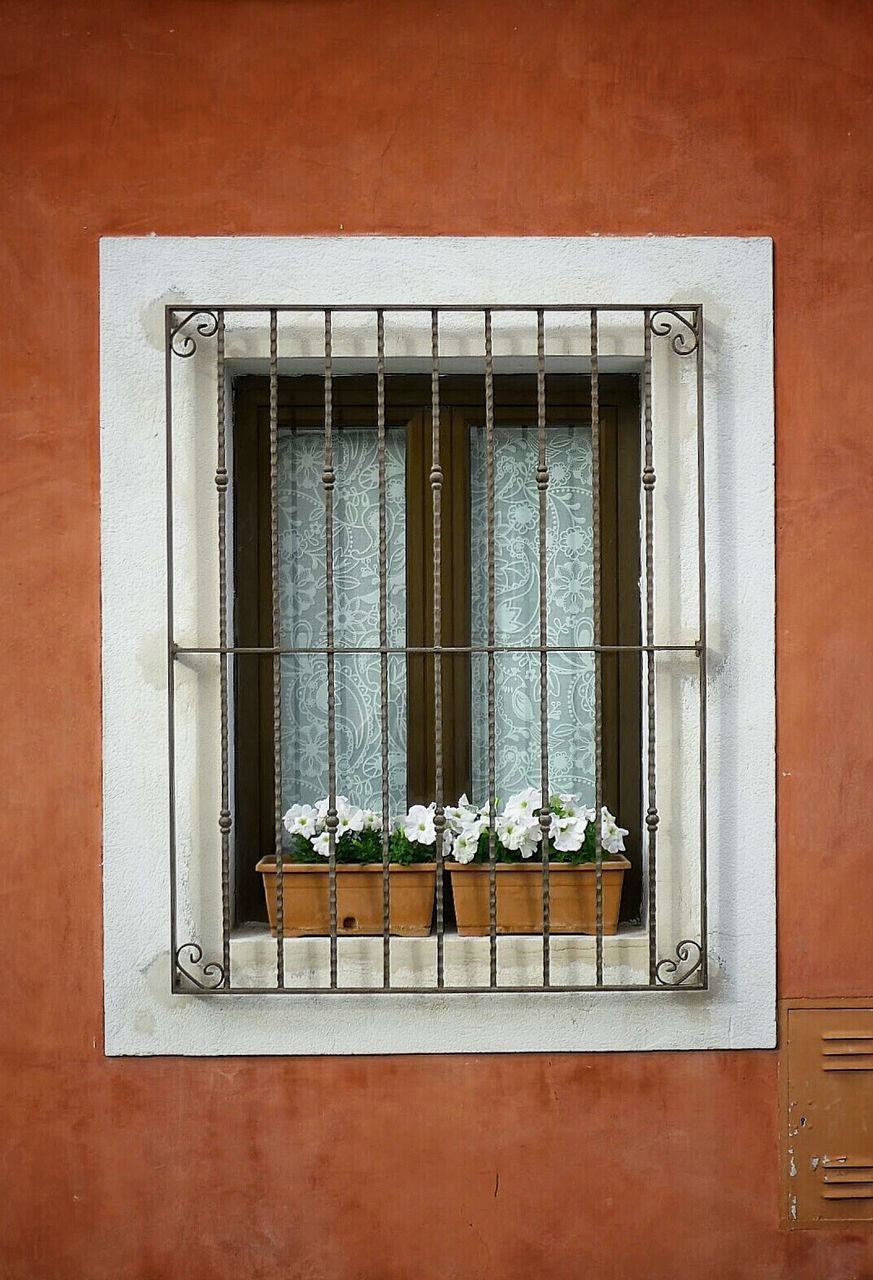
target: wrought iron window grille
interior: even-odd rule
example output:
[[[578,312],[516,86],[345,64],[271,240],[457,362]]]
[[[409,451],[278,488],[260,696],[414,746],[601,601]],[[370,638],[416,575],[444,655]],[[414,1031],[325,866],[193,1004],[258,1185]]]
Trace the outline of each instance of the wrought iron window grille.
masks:
[[[705,990],[708,986],[706,826],[706,644],[703,379],[704,329],[701,303],[608,305],[583,303],[560,305],[425,306],[401,305],[168,305],[165,313],[167,584],[170,930],[173,992],[192,994],[454,994]],[[555,981],[552,962],[555,941],[550,929],[549,818],[542,812],[542,946],[538,982],[501,982],[496,915],[494,666],[500,652],[530,652],[539,660],[541,791],[549,796],[548,664],[551,653],[568,651],[549,644],[546,596],[546,500],[550,481],[546,451],[547,325],[575,323],[583,316],[588,337],[565,354],[590,376],[594,594],[593,643],[568,650],[593,656],[595,677],[595,808],[602,800],[601,671],[603,655],[625,649],[638,653],[643,664],[644,730],[645,929],[647,948],[644,980],[610,981],[604,955],[602,850],[596,856],[596,929],[591,970],[585,981]],[[390,654],[427,653],[433,657],[436,725],[436,894],[432,981],[414,986],[393,982],[388,840],[383,841],[382,982],[361,986],[340,981],[340,939],[337,916],[336,658],[347,652],[376,653],[380,659],[383,829],[388,832],[387,761],[387,665]],[[278,875],[274,983],[235,981],[231,892],[234,820],[232,776],[232,661],[242,653],[272,660],[275,746],[278,761],[280,665],[283,654],[323,655],[327,690],[329,885],[328,979],[324,984],[287,983],[283,875]],[[415,313],[429,326],[432,442],[433,645],[389,646],[386,625],[385,485],[386,324]],[[323,473],[326,643],[306,648],[281,645],[277,576],[279,323],[318,313],[323,323],[320,363],[323,392]],[[444,926],[446,802],[442,774],[441,662],[444,654],[482,653],[487,665],[488,708],[489,870],[488,979],[475,985],[446,982],[446,931]],[[477,359],[484,385],[487,504],[487,644],[458,647],[441,643],[440,523],[443,474],[440,462],[440,382],[447,360],[441,348],[442,323],[463,317],[482,338]],[[368,327],[375,353],[366,357],[366,368],[376,376],[379,516],[379,645],[354,650],[336,644],[334,578],[334,327],[338,317],[354,316]],[[530,358],[536,383],[537,465],[532,480],[538,493],[539,644],[522,646],[498,645],[495,632],[494,401],[494,320],[502,312],[532,316],[536,337]],[[234,645],[229,623],[233,610],[228,535],[232,480],[229,453],[227,333],[233,320],[258,327],[268,342],[273,644],[261,646]],[[636,645],[605,645],[601,635],[601,553],[598,503],[601,430],[599,392],[604,360],[604,329],[618,318],[641,335],[641,509],[643,634]],[[656,633],[655,582],[655,442],[664,422],[652,405],[655,343],[693,369],[696,534],[697,634],[692,642],[664,642]],[[215,515],[217,522],[218,644],[179,643],[175,608],[174,405],[179,367],[187,361],[212,382]],[[696,884],[682,889],[696,903],[694,936],[679,936],[665,954],[659,950],[659,837],[656,658],[666,654],[688,654],[696,661],[698,850]],[[180,844],[190,844],[190,832],[180,833],[176,764],[176,672],[179,661],[210,654],[218,660],[220,773],[217,824],[220,842],[220,877],[200,886],[202,894],[220,901],[220,946],[185,937],[201,932],[190,903],[180,911]],[[274,796],[275,860],[282,862],[281,782],[277,765]],[[314,356],[283,349],[282,361]]]

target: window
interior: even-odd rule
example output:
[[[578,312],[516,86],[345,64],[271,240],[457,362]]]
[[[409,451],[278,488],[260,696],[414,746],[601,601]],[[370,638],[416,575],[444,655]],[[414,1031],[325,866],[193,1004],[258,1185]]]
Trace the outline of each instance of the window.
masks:
[[[101,381],[104,730],[104,872],[107,1051],[111,1053],[416,1052],[767,1046],[774,1036],[772,370],[771,245],[761,240],[644,238],[640,240],[164,239],[105,240],[101,248]],[[436,936],[389,938],[396,999],[380,990],[382,937],[317,937],[287,938],[286,988],[277,987],[277,938],[237,902],[238,738],[246,732],[242,670],[297,656],[240,644],[235,614],[218,603],[258,589],[237,566],[237,451],[233,391],[271,374],[269,310],[278,311],[277,391],[281,401],[323,372],[324,306],[334,315],[333,377],[339,415],[344,388],[373,375],[373,307],[393,312],[400,298],[419,313],[395,327],[385,350],[389,420],[402,380],[429,377],[429,313],[438,299],[445,440],[465,404],[451,404],[449,379],[483,378],[482,306],[494,311],[494,401],[514,376],[536,383],[537,359],[529,325],[540,303],[546,312],[545,375],[550,437],[585,424],[582,414],[552,418],[562,378],[578,379],[571,397],[584,408],[591,394],[584,314],[562,326],[549,311],[596,308],[600,320],[599,377],[604,408],[619,378],[637,395],[636,536],[640,588],[616,597],[639,608],[637,658],[612,658],[601,644],[603,726],[608,718],[608,663],[640,664],[640,892],[627,891],[618,935],[499,936],[499,991],[490,990],[489,937],[454,932],[451,883],[443,901],[446,987],[459,992],[434,1000]],[[695,425],[705,410],[706,599],[699,598]],[[470,652],[469,732],[452,733],[472,778],[483,725],[475,710],[475,652]],[[427,563],[410,548],[411,526],[399,540],[427,636]],[[603,640],[609,624],[607,506],[602,501]],[[705,308],[706,355],[687,354],[696,306]],[[495,443],[508,449],[534,425],[494,422]],[[469,556],[470,604],[483,544],[472,519]],[[353,444],[373,427],[370,413],[334,432]],[[706,660],[707,728],[699,741],[700,649]],[[270,791],[269,751],[247,757],[265,777],[248,796]],[[477,456],[467,440],[469,510],[475,511]],[[404,767],[427,781],[428,762],[414,743]],[[651,857],[651,767],[657,777],[656,851]],[[608,786],[612,730],[601,733],[603,787]],[[420,443],[427,443],[427,394],[405,425],[421,417]],[[416,679],[391,682],[413,707]],[[426,717],[430,655],[410,655],[423,671]],[[701,940],[711,976],[707,985],[692,942]],[[651,469],[645,459],[649,395],[653,432]],[[701,836],[706,836],[708,884],[701,893]],[[220,511],[225,534],[223,571],[216,538]],[[167,508],[172,512],[171,561],[166,559]],[[173,431],[168,451],[165,432],[169,393]],[[621,711],[619,763],[628,753]],[[550,988],[544,989],[542,963],[551,955]],[[178,356],[166,347],[169,335],[187,349]],[[467,428],[481,431],[481,402]],[[172,627],[160,625],[170,599]]]
[[[393,646],[433,646],[432,386],[428,375],[401,375],[386,378],[386,448],[388,639]],[[485,406],[483,377],[448,374],[439,381],[440,459],[443,472],[441,644],[460,649],[486,645],[487,563],[480,534],[486,524]],[[312,375],[282,378],[278,383],[279,597],[282,643],[307,645],[324,642],[323,380]],[[591,376],[555,373],[545,378],[549,469],[547,606],[553,647],[589,645],[592,637]],[[335,583],[338,645],[378,646],[378,505],[375,376],[352,375],[333,382],[333,425],[336,432]],[[494,378],[496,579],[499,644],[526,645],[538,639],[537,385],[535,375],[503,375]],[[639,378],[608,374],[599,380],[602,640],[605,645],[640,645],[640,423]],[[267,378],[242,377],[233,386],[235,644],[244,648],[271,647],[273,626],[270,521],[270,384]],[[235,906],[237,922],[266,920],[265,894],[254,864],[275,849],[274,691],[272,661],[240,654],[235,661],[236,833]],[[637,652],[621,652],[602,659],[603,800],[629,824],[626,848],[632,869],[624,878],[621,919],[639,921],[642,909],[641,661]],[[392,655],[389,671],[390,811],[394,815],[436,796],[434,678],[432,654]],[[329,790],[323,655],[285,655],[281,661],[281,804],[314,803]],[[442,656],[443,790],[447,801],[488,795],[486,655],[452,651]],[[553,789],[594,803],[594,666],[591,653],[553,654],[550,667],[549,751]],[[345,655],[337,665],[337,786],[368,808],[380,808],[379,655]],[[496,795],[506,797],[540,779],[539,656],[529,653],[501,653],[496,660]],[[447,897],[447,922],[454,924],[451,896]]]

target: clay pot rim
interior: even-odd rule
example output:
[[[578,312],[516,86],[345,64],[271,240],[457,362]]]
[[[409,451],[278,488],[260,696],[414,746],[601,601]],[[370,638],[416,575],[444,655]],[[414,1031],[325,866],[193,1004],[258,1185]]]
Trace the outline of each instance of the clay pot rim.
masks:
[[[526,861],[524,862],[498,862],[494,865],[498,871],[511,872],[535,873],[541,876],[543,864],[539,861]],[[574,864],[549,860],[549,873],[583,872],[590,874],[596,873],[596,862]],[[446,859],[445,866],[453,874],[457,872],[479,872],[487,874],[490,870],[490,863],[461,863]],[[605,856],[601,863],[602,870],[626,870],[631,868],[631,862],[622,854]]]
[[[330,870],[328,862],[310,863],[293,863],[285,861],[282,865],[283,874],[294,873],[308,873],[327,874]],[[343,863],[336,863],[336,871],[341,874],[354,873],[382,874],[384,869],[382,862],[365,864]],[[391,874],[399,873],[428,872],[436,870],[436,862],[404,864],[392,863],[388,865]],[[273,858],[259,860],[255,869],[259,873],[276,874],[276,864]]]

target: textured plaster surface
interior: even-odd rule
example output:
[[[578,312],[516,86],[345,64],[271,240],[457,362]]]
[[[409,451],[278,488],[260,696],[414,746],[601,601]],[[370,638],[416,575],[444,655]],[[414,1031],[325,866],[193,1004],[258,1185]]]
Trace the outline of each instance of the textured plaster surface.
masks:
[[[479,1276],[669,1280],[861,1280],[873,1274],[871,1230],[781,1231],[779,1061],[776,1051],[291,1058],[105,1058],[103,1038],[98,315],[98,238],[103,235],[483,234],[766,235],[774,237],[776,347],[779,994],[791,997],[870,996],[873,991],[872,725],[865,685],[873,631],[873,558],[870,547],[873,206],[873,33],[868,4],[809,0],[706,0],[678,11],[615,0],[592,5],[521,0],[446,0],[427,11],[405,0],[233,2],[4,0],[3,181],[3,432],[0,648],[4,977],[0,1074],[4,1155],[0,1221],[0,1272],[6,1280],[229,1280],[478,1280]]]

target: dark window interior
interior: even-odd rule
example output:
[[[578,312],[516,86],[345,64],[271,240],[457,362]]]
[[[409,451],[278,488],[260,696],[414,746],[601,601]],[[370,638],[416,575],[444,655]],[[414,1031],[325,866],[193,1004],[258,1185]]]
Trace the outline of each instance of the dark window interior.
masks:
[[[601,464],[600,469],[602,639],[605,645],[640,644],[640,416],[638,379],[631,375],[600,375]],[[243,377],[234,382],[233,482],[234,486],[234,642],[238,647],[271,645],[270,466],[269,380]],[[253,870],[257,861],[274,850],[273,665],[271,657],[236,655],[234,677],[236,829],[235,922],[266,921],[261,877]],[[482,377],[448,376],[440,379],[442,492],[442,644],[470,644],[469,429],[484,421],[484,383]],[[631,831],[625,843],[632,869],[625,875],[621,919],[639,918],[641,894],[641,654],[608,652],[602,656],[602,781],[604,802]],[[386,377],[386,423],[407,432],[407,566],[407,645],[433,644],[430,374]],[[408,804],[432,800],[435,777],[433,659],[428,654],[408,656]],[[444,793],[449,804],[471,785],[470,656],[457,654],[443,657]],[[279,431],[323,423],[323,382],[319,376],[279,379]],[[590,379],[585,375],[551,374],[546,377],[547,422],[591,423]],[[334,430],[376,420],[376,376],[333,377]],[[536,378],[524,375],[494,376],[495,426],[536,422]]]

